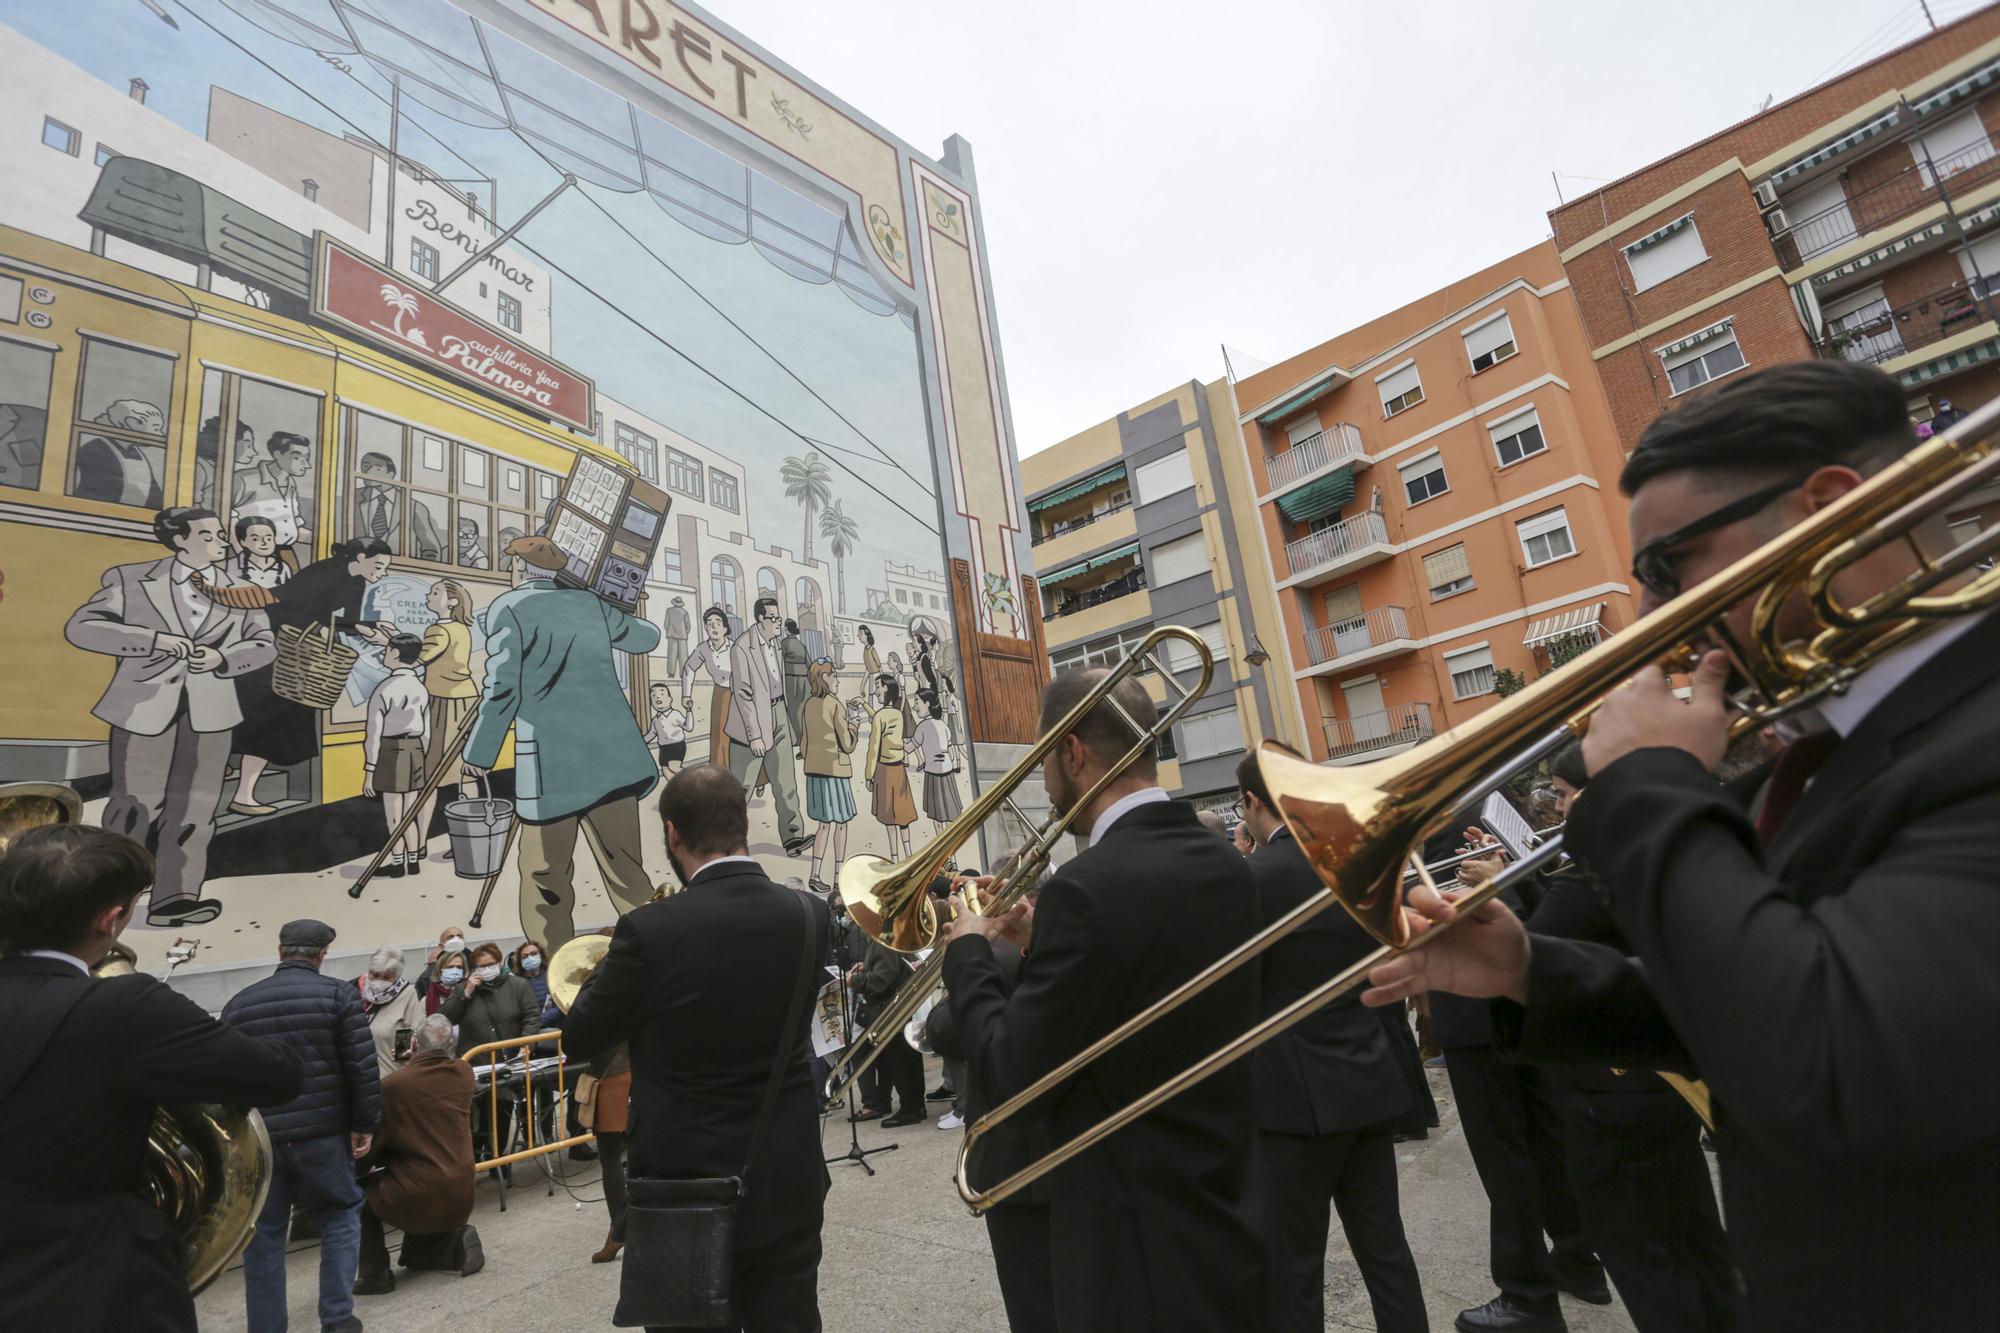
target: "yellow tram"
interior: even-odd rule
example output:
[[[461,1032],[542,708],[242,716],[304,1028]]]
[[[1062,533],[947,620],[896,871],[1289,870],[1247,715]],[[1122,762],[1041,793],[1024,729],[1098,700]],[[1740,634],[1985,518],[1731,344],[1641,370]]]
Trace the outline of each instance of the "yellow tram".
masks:
[[[335,540],[381,534],[396,553],[390,576],[371,594],[401,607],[441,577],[459,581],[481,609],[509,585],[500,551],[512,536],[535,532],[579,450],[625,464],[591,438],[335,331],[12,228],[0,227],[0,653],[0,779],[72,780],[105,771],[106,728],[91,713],[114,663],[65,643],[63,625],[112,565],[159,558],[149,524],[157,507],[205,505],[229,521],[278,432],[302,437],[312,462],[298,478],[297,562],[323,558]],[[322,716],[318,759],[285,773],[271,803],[282,809],[355,797],[362,788],[362,706],[351,694]]]

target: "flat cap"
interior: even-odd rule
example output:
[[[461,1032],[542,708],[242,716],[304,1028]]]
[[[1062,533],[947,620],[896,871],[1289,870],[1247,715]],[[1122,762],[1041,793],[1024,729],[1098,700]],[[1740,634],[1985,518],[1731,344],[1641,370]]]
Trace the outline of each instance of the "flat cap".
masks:
[[[279,931],[279,943],[281,948],[307,948],[320,949],[328,947],[337,936],[334,928],[322,922],[311,919],[300,919],[285,923]]]
[[[568,563],[568,556],[559,546],[547,537],[539,536],[523,536],[508,543],[501,554],[517,558],[533,568],[552,572],[562,570]]]

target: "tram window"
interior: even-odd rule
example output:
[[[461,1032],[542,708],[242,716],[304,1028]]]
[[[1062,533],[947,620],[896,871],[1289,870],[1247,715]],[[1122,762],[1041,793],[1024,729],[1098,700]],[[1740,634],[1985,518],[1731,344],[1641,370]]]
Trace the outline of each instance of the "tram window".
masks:
[[[412,486],[433,490],[449,492],[451,488],[447,442],[435,436],[420,433],[410,480]]]
[[[406,503],[407,452],[403,426],[362,413],[351,413],[351,451],[354,479],[354,506],[350,536],[382,539],[396,555],[404,552],[403,534]]]
[[[493,568],[491,541],[491,512],[486,506],[461,502],[458,507],[457,534],[454,562],[464,569],[489,570]]]
[[[40,485],[54,353],[47,349],[0,340],[0,486],[38,489]]]
[[[236,410],[237,442],[230,481],[228,515],[230,530],[241,518],[259,516],[272,520],[280,547],[295,547],[302,563],[310,557],[320,447],[320,398],[261,381],[239,379]]]
[[[501,504],[516,509],[525,509],[528,505],[526,472],[522,467],[504,463],[500,468],[500,481],[497,498]]]
[[[446,534],[453,531],[447,497],[412,491],[410,495],[410,526],[408,554],[415,559],[439,562],[446,562],[453,547],[447,543]]]
[[[491,471],[488,456],[480,450],[462,445],[459,449],[459,475],[455,493],[461,496],[479,499],[490,499],[489,483]]]
[[[70,491],[75,497],[157,510],[164,504],[168,419],[166,407],[171,401],[173,362],[170,357],[84,337]]]
[[[504,510],[499,517],[501,525],[495,537],[496,568],[503,572],[511,573],[516,559],[502,554],[513,541],[534,531],[536,526],[525,513]]]

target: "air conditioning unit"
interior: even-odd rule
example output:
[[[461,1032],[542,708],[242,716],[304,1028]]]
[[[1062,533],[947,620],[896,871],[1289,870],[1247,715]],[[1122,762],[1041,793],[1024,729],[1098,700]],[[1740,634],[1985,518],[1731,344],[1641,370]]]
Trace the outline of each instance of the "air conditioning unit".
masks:
[[[1770,234],[1775,237],[1786,231],[1791,226],[1786,211],[1781,205],[1773,208],[1764,214],[1764,219]]]
[[[1754,195],[1760,210],[1769,210],[1777,207],[1779,202],[1775,186],[1772,182],[1767,181],[1757,185],[1754,190]]]

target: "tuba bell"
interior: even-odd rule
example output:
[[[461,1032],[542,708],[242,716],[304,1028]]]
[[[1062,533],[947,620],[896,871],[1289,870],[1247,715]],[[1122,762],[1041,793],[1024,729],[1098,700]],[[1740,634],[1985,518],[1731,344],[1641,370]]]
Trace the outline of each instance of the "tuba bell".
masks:
[[[201,1292],[248,1244],[269,1188],[273,1151],[260,1113],[207,1103],[156,1108],[149,1131],[140,1192],[164,1217],[180,1243],[183,1271],[192,1294]],[[82,802],[74,790],[56,783],[0,783],[0,854],[21,832],[47,825],[81,822]],[[98,979],[137,972],[137,955],[124,944],[116,944],[91,972]]]

